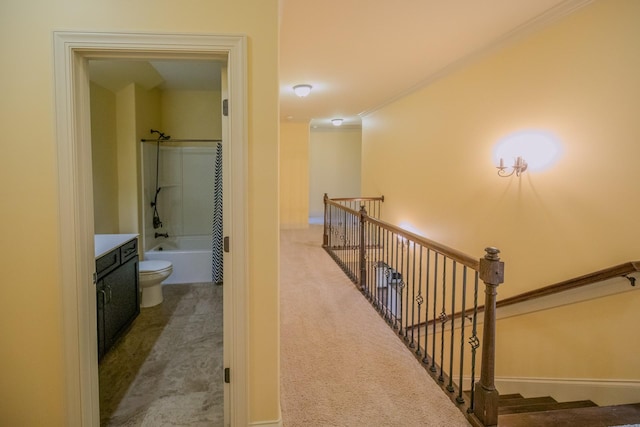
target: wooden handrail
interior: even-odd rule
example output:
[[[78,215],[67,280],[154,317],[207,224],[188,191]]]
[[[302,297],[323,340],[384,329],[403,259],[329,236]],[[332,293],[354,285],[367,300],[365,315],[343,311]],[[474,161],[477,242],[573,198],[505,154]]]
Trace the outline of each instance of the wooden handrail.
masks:
[[[479,260],[468,255],[462,252],[426,238],[400,228],[396,226],[378,219],[367,217],[367,221],[382,228],[392,232],[401,237],[433,250],[457,262],[477,271],[479,267]]]
[[[384,196],[379,196],[381,197],[361,197],[341,198],[332,198],[328,200],[339,202],[340,201],[380,201],[384,202]]]
[[[618,277],[624,277],[632,273],[640,271],[640,261],[633,261],[611,267],[581,276],[560,282],[544,287],[500,300],[496,303],[498,308],[532,300],[538,298],[555,294],[610,279]],[[629,279],[634,286],[634,280]],[[479,311],[484,307],[478,307]]]
[[[611,267],[557,283],[500,300],[496,304],[496,308],[500,308],[516,304],[533,300],[541,297],[548,296],[585,286],[593,284],[606,280],[618,277],[625,277],[630,281],[632,286],[635,286],[635,278],[629,278],[628,275],[633,273],[640,272],[640,261],[633,261]],[[452,317],[456,319],[462,317],[462,312],[456,312]],[[484,311],[484,305],[480,305],[477,309],[479,314]],[[413,328],[425,326],[424,322],[413,326]],[[435,320],[431,320],[425,324],[430,326]]]
[[[479,267],[479,260],[468,255],[460,251],[451,248],[434,241],[410,232],[394,225],[372,217],[365,214],[366,221],[385,229],[401,237],[433,250],[450,258],[472,269],[477,271]],[[336,206],[354,216],[360,216],[361,212],[341,205],[335,201],[358,200],[379,200],[384,198],[369,197],[360,199],[355,198],[333,199],[326,199],[326,204]]]
[[[337,199],[327,199],[325,204],[327,205],[331,205],[339,208],[355,216],[359,216],[360,212],[349,207],[340,204],[335,201]],[[347,200],[346,198],[345,201]]]

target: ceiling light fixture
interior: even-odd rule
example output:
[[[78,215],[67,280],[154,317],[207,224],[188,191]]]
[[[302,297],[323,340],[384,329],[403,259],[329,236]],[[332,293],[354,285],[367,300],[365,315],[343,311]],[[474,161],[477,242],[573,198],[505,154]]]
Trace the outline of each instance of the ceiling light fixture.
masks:
[[[307,84],[301,84],[299,85],[293,86],[293,89],[295,93],[298,97],[306,97],[311,92],[312,86]]]
[[[332,119],[331,122],[334,126],[341,126],[343,122],[343,119],[335,118],[337,119]]]

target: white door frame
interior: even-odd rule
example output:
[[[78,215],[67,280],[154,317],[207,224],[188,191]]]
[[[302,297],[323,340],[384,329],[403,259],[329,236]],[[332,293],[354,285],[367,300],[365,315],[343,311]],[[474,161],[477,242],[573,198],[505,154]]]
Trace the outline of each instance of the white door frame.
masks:
[[[232,382],[225,385],[225,424],[235,426],[248,425],[248,334],[247,195],[247,91],[246,36],[132,33],[53,32],[54,60],[57,161],[58,176],[60,281],[62,289],[63,338],[66,390],[66,417],[68,426],[99,426],[99,402],[95,293],[92,277],[95,271],[94,244],[92,171],[88,58],[208,58],[225,54],[228,62],[229,117],[228,134],[229,148],[225,154],[225,203],[224,234],[233,237],[229,252],[224,256],[224,366],[232,369]]]

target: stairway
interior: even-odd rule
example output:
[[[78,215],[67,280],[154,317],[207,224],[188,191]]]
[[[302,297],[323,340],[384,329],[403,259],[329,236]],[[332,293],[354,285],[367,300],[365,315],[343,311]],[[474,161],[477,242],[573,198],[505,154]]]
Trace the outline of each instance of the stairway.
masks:
[[[558,402],[550,396],[526,398],[519,394],[500,395],[498,423],[498,427],[541,427],[545,426],[562,427],[601,427],[624,426],[640,426],[640,404],[633,404],[601,407],[589,400],[566,402]]]

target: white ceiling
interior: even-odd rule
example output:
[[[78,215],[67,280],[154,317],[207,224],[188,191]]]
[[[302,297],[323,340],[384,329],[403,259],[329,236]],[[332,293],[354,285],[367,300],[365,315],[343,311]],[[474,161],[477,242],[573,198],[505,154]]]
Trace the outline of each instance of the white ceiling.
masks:
[[[309,123],[315,126],[330,126],[331,118],[343,118],[346,126],[359,126],[362,116],[428,83],[479,55],[516,37],[537,29],[595,0],[321,0],[281,0],[280,55],[280,119]],[[168,59],[148,61],[114,60],[93,60],[89,63],[91,80],[112,91],[119,90],[133,81],[146,88],[194,90],[219,90],[221,62],[216,60]],[[297,84],[311,84],[314,90],[305,98],[297,98],[291,88]]]
[[[345,124],[359,124],[361,116],[431,81],[462,63],[518,35],[534,30],[591,2],[591,0],[362,0],[282,0],[280,39],[280,120],[310,122],[320,126],[329,125],[331,118],[345,118]],[[313,90],[307,98],[299,98],[293,94],[292,87],[297,84],[312,84]]]

